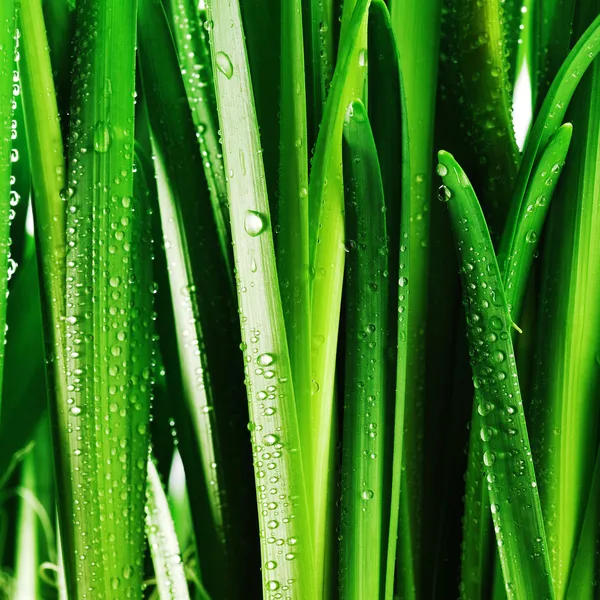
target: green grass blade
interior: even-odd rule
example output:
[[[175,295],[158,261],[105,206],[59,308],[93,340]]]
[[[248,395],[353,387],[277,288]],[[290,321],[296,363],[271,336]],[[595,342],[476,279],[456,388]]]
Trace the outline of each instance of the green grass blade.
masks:
[[[216,101],[214,95],[213,74],[206,30],[198,17],[197,3],[190,0],[180,0],[172,2],[173,32],[178,51],[179,61],[187,95],[190,106],[200,148],[205,176],[210,190],[214,214],[222,250],[228,261],[228,270],[231,270],[232,252],[225,175],[218,132]]]
[[[461,97],[461,126],[467,141],[460,149],[459,159],[478,177],[475,181],[490,228],[495,239],[500,238],[508,206],[506,188],[511,189],[517,174],[519,155],[513,131],[512,118],[512,92],[510,80],[503,0],[469,0],[449,3],[447,21],[451,23],[452,49],[451,62],[456,64],[459,82],[446,83],[449,92]]]
[[[133,197],[134,104],[135,88],[136,0],[89,0],[77,4],[75,47],[79,59],[74,71],[69,150],[69,185],[63,196],[67,205],[66,324],[66,395],[57,399],[66,426],[60,446],[73,485],[67,503],[71,511],[69,523],[60,523],[72,533],[63,539],[65,557],[75,556],[76,595],[91,594],[107,598],[142,597],[144,542],[143,527],[152,359],[152,268],[150,247],[146,242],[149,235],[148,210],[143,198]]]
[[[553,206],[545,247],[544,267],[535,368],[535,383],[532,404],[532,422],[536,427],[534,450],[539,464],[541,498],[546,518],[557,597],[563,597],[572,566],[595,461],[598,436],[597,424],[600,417],[597,399],[598,366],[597,349],[600,342],[600,314],[598,302],[600,275],[600,239],[598,232],[600,213],[600,199],[597,182],[600,171],[600,150],[597,143],[600,132],[600,64],[596,62],[575,95],[571,112],[574,128],[571,155],[563,173],[560,194]],[[598,7],[595,1],[589,11],[595,15]]]
[[[163,272],[158,276],[168,284],[170,297],[162,307],[161,344],[170,390],[179,401],[175,409],[182,437],[182,454],[192,489],[194,523],[203,578],[211,596],[230,597],[240,593],[239,582],[227,575],[231,569],[244,574],[251,564],[242,545],[253,535],[252,523],[243,517],[252,484],[247,441],[239,436],[239,430],[247,421],[246,405],[239,400],[244,396],[243,379],[234,291],[220,244],[211,201],[201,165],[201,158],[170,32],[159,0],[142,0],[139,13],[140,57],[143,82],[154,143],[155,166],[157,174],[159,209],[165,248],[159,260],[166,256],[167,278]],[[168,128],[163,125],[172,120]]]
[[[318,583],[323,579],[325,588],[329,589],[323,573],[333,534],[333,507],[326,497],[333,491],[334,472],[335,372],[345,253],[343,208],[344,204],[342,165],[342,133],[345,110],[350,101],[363,95],[366,70],[366,19],[370,0],[359,0],[344,7],[346,14],[353,9],[351,18],[344,19],[345,26],[341,36],[337,62],[318,137],[309,180],[309,247],[312,283],[311,355],[312,383],[312,443],[309,452],[309,496],[314,504],[313,523],[317,577]]]
[[[504,292],[502,279],[484,217],[468,178],[450,154],[440,151],[438,171],[445,185],[441,193],[448,205],[463,277],[471,361],[476,392],[477,414],[481,417],[472,427],[476,425],[483,443],[483,459],[506,590],[509,598],[554,598],[547,544],[519,386],[511,335],[512,325]]]
[[[598,525],[600,520],[600,452],[598,452],[590,487],[590,491],[584,518],[582,524],[576,551],[565,596],[566,600],[593,600],[597,591],[597,585],[596,574],[598,566],[597,547],[600,536]]]
[[[571,140],[572,125],[566,124],[559,128],[544,150],[531,180],[526,199],[526,209],[520,218],[509,261],[502,275],[507,304],[512,319],[519,321],[534,256],[538,247],[546,217]],[[466,479],[465,512],[467,516],[464,524],[461,585],[461,598],[485,598],[488,578],[491,526],[489,514],[489,502],[483,479],[482,458],[483,452],[479,429],[475,426],[479,418],[474,405],[469,443],[469,455]],[[507,226],[506,231],[511,231],[511,227]]]
[[[270,223],[270,214],[242,24],[238,1],[208,3],[208,17],[214,24],[211,34],[213,64],[226,169],[229,175],[228,188],[243,346],[246,363],[246,382],[251,424],[259,516],[265,599],[281,593],[300,598],[316,598],[315,591],[312,542],[296,410]],[[267,501],[266,489],[273,489],[291,501]],[[275,539],[283,540],[283,548],[269,542]]]
[[[153,562],[158,591],[161,600],[189,600],[190,597],[180,550],[171,515],[168,502],[159,475],[153,462],[149,458],[148,463],[148,476],[146,494],[146,533]]]
[[[507,222],[514,227],[523,208],[524,197],[527,189],[532,171],[539,157],[540,150],[545,147],[551,137],[562,123],[564,117],[572,97],[581,79],[589,66],[600,50],[600,16],[598,16],[579,39],[561,66],[548,91],[533,125],[526,144],[523,157],[517,178],[514,195],[511,204]],[[506,258],[515,232],[511,235],[503,234],[499,255],[499,263],[502,265]]]
[[[403,312],[399,315],[397,396],[396,403],[405,407],[404,422],[403,478],[400,496],[401,501],[397,568],[398,586],[409,600],[420,596],[422,538],[421,527],[423,449],[425,358],[427,325],[429,250],[429,222],[433,165],[433,141],[441,4],[440,0],[393,0],[391,7],[392,24],[398,48],[405,101],[406,126],[403,162],[409,171],[403,177],[401,230],[400,234],[399,307]]]
[[[13,153],[12,129],[13,107],[13,80],[16,24],[16,5],[14,0],[7,0],[0,8],[0,45],[2,49],[0,55],[0,300],[0,333],[5,331],[8,287],[8,263],[10,251],[10,223],[9,216],[11,193],[11,180],[12,164],[18,157]],[[5,348],[3,332],[0,344],[0,384],[1,386]]]
[[[383,555],[381,550],[386,547],[386,533],[387,518],[384,512],[388,505],[384,482],[384,472],[387,432],[385,399],[387,390],[386,371],[386,351],[388,304],[388,273],[386,217],[383,187],[375,144],[364,105],[358,100],[349,105],[344,126],[344,158],[345,178],[349,183],[346,203],[346,232],[349,251],[347,259],[346,378],[344,409],[340,539],[340,597],[344,599],[380,598],[383,590]]]
[[[308,231],[308,150],[304,52],[303,47],[302,0],[282,4],[282,30],[287,33],[281,36],[281,83],[280,124],[281,128],[278,227],[279,232],[276,237],[277,263],[295,395],[298,406],[298,416],[300,431],[309,433],[303,445],[310,444],[310,401],[311,397],[310,332],[309,236]]]

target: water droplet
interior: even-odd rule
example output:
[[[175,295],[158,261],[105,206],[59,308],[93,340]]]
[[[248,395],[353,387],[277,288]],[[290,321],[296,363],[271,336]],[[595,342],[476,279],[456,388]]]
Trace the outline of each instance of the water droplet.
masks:
[[[447,186],[443,185],[441,185],[438,189],[438,200],[444,203],[448,202],[451,198],[452,194],[450,190]]]
[[[271,446],[277,444],[279,441],[279,436],[278,436],[274,434],[268,434],[263,437],[263,443],[267,446]]]
[[[267,221],[266,217],[260,213],[252,210],[248,210],[245,217],[244,226],[245,230],[250,236],[255,237],[259,235],[264,231],[266,227]]]
[[[215,59],[218,70],[222,72],[227,78],[227,79],[231,79],[234,70],[233,65],[230,58],[228,54],[222,51],[218,51],[216,55]]]
[[[111,143],[112,138],[110,125],[103,121],[98,121],[95,127],[94,132],[94,150],[99,153],[105,153],[109,150]]]
[[[401,287],[405,287],[408,283],[408,278],[406,277],[400,277],[398,281],[399,286]]]
[[[272,570],[276,568],[277,567],[277,563],[274,561],[267,561],[265,564],[265,568],[268,570]]]
[[[374,493],[372,490],[368,489],[365,490],[364,489],[361,495],[363,500],[370,500],[374,497]]]
[[[270,580],[272,581],[268,581],[266,585],[268,590],[271,591],[276,591],[280,588],[280,584],[279,582],[275,580]]]
[[[537,239],[537,234],[535,231],[531,230],[526,235],[526,241],[529,243],[535,243]]]
[[[490,451],[485,451],[483,457],[483,459],[485,466],[490,467],[495,463],[496,459],[496,455],[494,452]]]
[[[439,176],[442,177],[446,176],[448,173],[448,169],[445,165],[441,163],[437,165],[436,171]]]
[[[274,356],[268,353],[264,353],[264,354],[259,355],[257,359],[257,363],[261,366],[268,366],[274,363]]]
[[[480,431],[480,436],[482,440],[482,441],[486,442],[490,441],[493,436],[493,431],[491,427],[482,427]]]

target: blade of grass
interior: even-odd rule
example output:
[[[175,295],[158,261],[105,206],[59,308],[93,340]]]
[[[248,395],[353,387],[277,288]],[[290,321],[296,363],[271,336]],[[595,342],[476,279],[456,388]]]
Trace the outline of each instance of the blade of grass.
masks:
[[[350,101],[363,95],[366,70],[366,22],[370,0],[360,0],[344,5],[345,16],[336,66],[318,137],[309,180],[309,252],[312,283],[311,354],[312,385],[311,412],[311,446],[307,448],[308,464],[309,497],[313,508],[313,535],[315,546],[315,564],[317,571],[317,586],[327,595],[330,590],[324,569],[333,537],[333,507],[327,498],[332,493],[334,481],[335,373],[345,255],[343,210],[344,202],[342,164],[342,132],[346,106]]]
[[[309,264],[308,203],[308,158],[306,100],[301,0],[282,4],[281,47],[280,162],[278,221],[279,231],[276,237],[277,263],[295,396],[297,403],[300,434],[307,433],[306,440],[301,440],[304,446],[310,443],[311,372],[310,355],[311,331]]]
[[[545,513],[557,596],[563,598],[575,556],[576,546],[588,496],[598,440],[598,421],[600,417],[596,392],[599,379],[597,356],[600,327],[600,313],[597,300],[600,290],[600,240],[598,233],[600,222],[600,197],[597,183],[600,170],[600,148],[597,141],[600,131],[600,64],[596,61],[575,95],[571,115],[575,129],[572,146],[572,157],[565,168],[559,201],[554,203],[546,245],[539,323],[539,336],[536,350],[534,395],[532,401],[532,422],[536,425],[535,449],[538,462],[542,503]],[[587,14],[590,18],[596,14],[599,6],[593,1]]]
[[[4,339],[5,334],[8,286],[8,265],[10,249],[10,223],[9,216],[11,192],[11,181],[12,163],[19,157],[13,152],[12,130],[12,122],[14,106],[13,91],[13,81],[16,26],[16,5],[14,0],[6,0],[0,8],[0,163],[0,336],[0,385],[1,387],[5,348]]]
[[[480,196],[487,220],[495,240],[500,237],[508,209],[506,189],[511,189],[517,174],[519,155],[512,127],[512,93],[507,56],[506,24],[502,0],[469,0],[451,3],[448,9],[448,23],[452,40],[450,61],[455,64],[459,82],[447,82],[448,92],[461,97],[461,129],[467,141],[460,149],[459,159],[476,175],[475,184],[480,191]]]
[[[532,171],[539,157],[540,150],[544,148],[553,134],[561,124],[572,97],[581,79],[589,66],[600,50],[600,15],[589,26],[579,39],[561,66],[547,93],[528,137],[519,171],[515,185],[515,189],[509,211],[506,227],[512,231],[512,235],[503,234],[498,259],[501,266],[506,259],[523,205],[524,198]]]
[[[572,124],[565,124],[553,135],[543,153],[532,177],[526,200],[526,208],[519,222],[510,255],[511,259],[506,265],[502,277],[508,309],[512,319],[519,321],[533,260],[537,250],[548,210],[571,142]],[[486,598],[489,582],[491,525],[490,520],[490,504],[485,488],[482,464],[483,452],[478,426],[477,402],[474,404],[471,422],[468,465],[466,479],[465,512],[466,517],[463,530],[461,577],[461,597],[465,599]]]
[[[388,307],[388,274],[386,216],[382,181],[375,144],[364,105],[358,100],[348,106],[344,127],[344,175],[347,182],[346,227],[349,251],[347,259],[346,378],[343,427],[340,540],[340,597],[344,599],[380,598],[383,590],[383,559],[382,548],[386,547],[386,516],[384,512],[388,505],[384,483],[384,472],[387,433],[385,399],[386,395],[386,347]]]
[[[143,197],[133,197],[133,170],[136,20],[136,0],[91,0],[77,3],[75,44],[77,59],[74,69],[69,150],[69,181],[65,196],[67,208],[66,307],[66,396],[57,399],[66,424],[61,449],[72,483],[71,496],[67,498],[71,521],[60,525],[72,532],[70,537],[63,536],[65,557],[75,556],[77,595],[90,594],[107,598],[142,597],[144,542],[143,527],[152,359],[152,280],[148,212]]]
[[[213,75],[206,30],[199,18],[197,7],[198,3],[191,0],[178,0],[170,3],[173,22],[173,32],[178,51],[179,61],[187,96],[190,106],[200,148],[205,176],[210,190],[213,210],[222,250],[227,260],[228,272],[232,270],[232,259],[231,238],[224,167],[218,133],[216,101],[214,96]]]
[[[148,463],[148,476],[146,492],[146,533],[152,557],[160,600],[189,600],[190,597],[180,550],[171,515],[168,502],[159,475],[153,462],[149,458]]]
[[[401,501],[397,569],[398,585],[408,600],[419,596],[421,565],[421,515],[422,495],[421,478],[423,455],[425,348],[428,295],[429,210],[433,167],[433,134],[435,110],[441,4],[439,0],[393,0],[391,8],[392,24],[399,52],[404,94],[407,127],[403,157],[409,171],[403,178],[401,230],[400,234],[399,309],[403,310],[399,324],[399,336],[397,402],[405,407],[404,424],[403,476],[400,495]]]
[[[554,599],[547,544],[519,386],[511,335],[512,323],[504,292],[502,279],[484,217],[468,178],[450,154],[440,151],[438,171],[444,183],[441,197],[448,205],[463,277],[468,336],[478,418],[472,425],[478,428],[483,445],[483,457],[498,548],[508,598],[536,597]]]
[[[254,105],[239,5],[236,0],[230,3],[208,2],[208,17],[214,24],[211,35],[213,65],[226,170],[229,174],[228,187],[242,337],[246,367],[246,381],[257,490],[264,585],[263,596],[268,599],[283,593],[301,598],[316,597],[312,542],[297,414],[275,261],[268,200],[258,134],[258,126]],[[279,494],[290,500],[284,502],[273,500]],[[284,548],[275,545],[275,540],[282,540]]]

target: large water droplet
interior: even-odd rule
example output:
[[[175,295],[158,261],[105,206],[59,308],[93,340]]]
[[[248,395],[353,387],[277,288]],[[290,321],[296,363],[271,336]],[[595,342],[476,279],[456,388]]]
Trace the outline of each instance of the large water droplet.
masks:
[[[103,121],[99,121],[96,125],[94,131],[94,150],[99,153],[104,153],[108,151],[110,147],[111,143],[111,130],[110,125]]]
[[[215,59],[218,70],[222,72],[228,79],[231,79],[234,70],[233,65],[230,58],[228,54],[222,51],[218,51],[216,55]]]
[[[248,210],[245,217],[244,226],[245,230],[250,236],[255,237],[259,235],[264,231],[266,227],[267,221],[266,217],[260,213],[252,210]]]

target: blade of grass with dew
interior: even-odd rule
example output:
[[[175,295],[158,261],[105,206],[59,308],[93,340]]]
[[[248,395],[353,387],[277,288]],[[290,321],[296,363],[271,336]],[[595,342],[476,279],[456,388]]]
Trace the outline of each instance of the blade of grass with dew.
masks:
[[[600,172],[600,64],[596,62],[574,97],[572,116],[575,129],[571,159],[565,169],[559,202],[555,202],[545,247],[543,287],[539,321],[539,335],[534,369],[535,383],[532,407],[532,422],[536,427],[535,445],[542,501],[545,513],[557,596],[563,598],[575,555],[578,534],[583,518],[596,454],[599,413],[597,399],[597,388],[600,377],[597,359],[597,349],[600,343],[600,311],[597,299],[600,293],[600,238],[598,234],[600,223],[600,193],[597,183]]]
[[[407,323],[399,323],[399,341],[403,347],[398,354],[397,402],[405,406],[403,463],[406,467],[402,482],[397,570],[398,584],[408,600],[419,596],[421,564],[421,511],[422,497],[421,476],[423,455],[422,438],[424,418],[425,342],[428,296],[428,274],[429,210],[433,164],[433,137],[438,59],[441,4],[439,0],[393,0],[391,7],[392,24],[399,52],[405,102],[407,128],[403,159],[408,165],[409,171],[403,179],[400,262],[402,266],[398,273],[400,305]],[[400,333],[406,335],[406,342],[400,339]]]
[[[4,338],[5,334],[8,284],[7,272],[10,249],[10,223],[9,216],[11,192],[11,179],[12,163],[19,157],[14,153],[12,140],[13,94],[13,80],[16,25],[16,5],[14,0],[2,1],[0,9],[0,156],[0,330],[0,386],[1,384],[5,349]]]
[[[174,327],[159,325],[163,330],[162,350],[170,386],[176,385],[186,410],[176,412],[183,428],[190,429],[185,417],[192,423],[192,435],[182,431],[183,457],[193,490],[193,511],[198,547],[200,564],[204,580],[212,596],[234,596],[239,593],[238,581],[227,575],[232,570],[242,573],[250,567],[244,545],[253,532],[251,523],[244,519],[244,503],[248,502],[253,479],[243,460],[251,461],[247,441],[237,434],[247,421],[246,405],[239,399],[244,397],[242,367],[233,286],[220,245],[208,188],[203,173],[200,154],[173,43],[160,1],[142,0],[139,13],[140,57],[144,87],[153,137],[159,203],[173,315],[165,316],[166,305],[161,311],[163,318],[174,319]],[[179,360],[179,366],[174,365],[173,349]]]
[[[316,594],[310,522],[303,465],[304,451],[300,445],[297,414],[275,260],[267,194],[250,78],[239,5],[236,0],[230,3],[208,2],[208,17],[214,24],[211,33],[211,47],[226,170],[229,175],[228,186],[241,328],[246,368],[246,380],[258,502],[265,600],[283,593],[297,598],[314,598]],[[290,499],[284,502],[268,501],[267,488],[270,481],[276,493]],[[282,539],[282,547],[269,542]]]
[[[65,195],[67,208],[66,307],[66,364],[67,396],[60,399],[60,410],[65,414],[66,428],[61,449],[73,484],[67,502],[71,511],[70,538],[63,536],[65,557],[75,556],[77,594],[90,594],[107,598],[142,597],[144,543],[143,528],[152,360],[152,260],[149,243],[149,208],[142,197],[133,197],[133,179],[136,18],[136,0],[90,0],[77,3],[74,47],[78,60],[73,70],[68,185]]]
[[[597,547],[600,537],[599,525],[600,493],[600,451],[598,451],[584,517],[581,527],[576,551],[565,596],[565,600],[594,600],[597,594],[598,583],[596,576],[598,565]]]
[[[364,105],[359,101],[353,101],[348,108],[344,125],[344,175],[347,187],[345,216],[348,253],[346,277],[347,284],[346,353],[342,453],[339,591],[342,599],[378,598],[382,597],[384,565],[382,549],[386,548],[387,516],[384,512],[388,505],[384,483],[384,471],[387,433],[385,400],[387,391],[386,350],[388,307],[388,272],[386,216],[383,186],[375,144]]]
[[[333,506],[327,499],[334,489],[335,390],[336,359],[345,255],[343,210],[344,200],[342,165],[342,131],[346,107],[352,99],[363,97],[366,71],[367,18],[370,0],[359,0],[355,3],[346,3],[337,62],[318,137],[309,180],[309,255],[312,280],[311,355],[312,382],[311,415],[312,425],[311,429],[312,443],[308,451],[309,496],[313,509],[313,533],[318,589],[323,589],[326,596],[330,593],[326,557],[331,556],[330,549],[334,539]]]
[[[282,302],[298,416],[300,435],[307,438],[301,440],[304,448],[311,443],[311,365],[310,360],[311,328],[309,266],[308,197],[308,151],[306,101],[302,16],[302,0],[282,4],[281,43],[280,150],[278,225],[279,231],[276,237],[276,255]]]
[[[549,141],[532,176],[525,203],[526,207],[517,226],[517,231],[510,254],[511,259],[506,265],[502,277],[507,305],[512,319],[519,321],[532,263],[537,251],[548,210],[570,145],[572,134],[572,124],[565,124],[559,128]],[[490,525],[489,502],[485,488],[482,463],[483,451],[477,413],[478,406],[474,403],[470,432],[468,465],[466,477],[465,514],[463,533],[461,576],[461,597],[465,599],[482,599],[486,597],[490,564],[489,559],[491,529]]]
[[[523,205],[524,198],[532,171],[537,160],[541,149],[545,147],[553,133],[560,127],[572,97],[582,77],[600,50],[600,16],[598,16],[580,37],[560,68],[544,100],[528,137],[515,185],[514,195],[509,210],[506,227],[512,231],[512,235],[503,234],[498,256],[501,267],[506,259]]]
[[[190,597],[180,550],[171,515],[168,502],[159,475],[151,458],[148,461],[148,476],[146,494],[146,531],[149,546],[152,557],[159,595],[161,600],[189,600]]]
[[[223,253],[227,260],[228,271],[232,270],[232,261],[231,236],[227,201],[226,180],[218,132],[216,101],[214,95],[213,74],[206,30],[198,16],[197,3],[192,0],[177,0],[170,3],[173,22],[173,33],[178,52],[180,66],[200,148],[205,176],[210,190],[216,224]]]
[[[489,486],[491,509],[508,598],[554,598],[549,559],[539,498],[518,381],[511,337],[512,322],[505,297],[502,279],[484,217],[468,178],[450,153],[442,151],[438,154],[439,162],[438,171],[444,183],[442,200],[447,201],[463,278],[471,362],[476,393],[477,413],[481,418],[475,423],[483,443],[483,462]]]
[[[465,141],[460,148],[459,158],[475,176],[475,185],[480,191],[481,201],[494,241],[500,237],[508,209],[506,189],[512,189],[517,173],[519,156],[512,125],[512,93],[507,55],[506,24],[502,0],[469,0],[465,2],[454,2],[448,7],[447,20],[452,40],[451,61],[456,67],[449,72],[458,76],[458,82],[447,82],[447,88],[459,97],[461,131]]]
[[[388,284],[389,290],[387,336],[386,345],[391,362],[390,373],[397,369],[396,378],[388,376],[390,393],[396,398],[386,410],[389,423],[394,423],[393,431],[389,434],[391,455],[386,458],[391,472],[388,484],[392,487],[389,502],[389,529],[386,534],[388,543],[386,559],[384,597],[389,600],[393,599],[398,535],[399,508],[402,472],[402,457],[404,430],[404,397],[403,392],[406,379],[406,361],[398,361],[398,355],[406,355],[407,334],[403,305],[399,315],[399,288],[396,282],[400,259],[401,210],[408,208],[401,203],[402,177],[409,175],[408,161],[402,161],[402,149],[407,143],[406,136],[407,126],[403,110],[402,88],[397,46],[394,37],[389,11],[382,0],[375,0],[370,4],[368,30],[369,66],[369,117],[379,160],[385,202],[388,243],[388,270],[394,283]],[[410,216],[405,213],[405,233],[407,232]],[[406,256],[406,248],[403,253],[403,261]],[[398,174],[400,164],[402,176]],[[396,396],[396,390],[403,391]]]
[[[303,11],[304,33],[306,53],[306,83],[307,95],[308,145],[312,148],[317,139],[330,86],[334,68],[336,55],[334,48],[334,0],[304,0],[302,5]]]
[[[22,94],[32,176],[34,224],[42,295],[42,309],[46,355],[46,376],[54,440],[55,469],[58,481],[57,495],[64,547],[71,549],[75,546],[73,541],[71,499],[73,495],[69,458],[62,450],[68,447],[67,381],[66,372],[65,289],[66,251],[65,228],[66,224],[65,209],[65,162],[62,136],[51,64],[41,2],[37,0],[21,4],[20,24],[23,40],[21,60]],[[65,582],[71,594],[75,593],[75,555],[70,551],[64,558]]]

